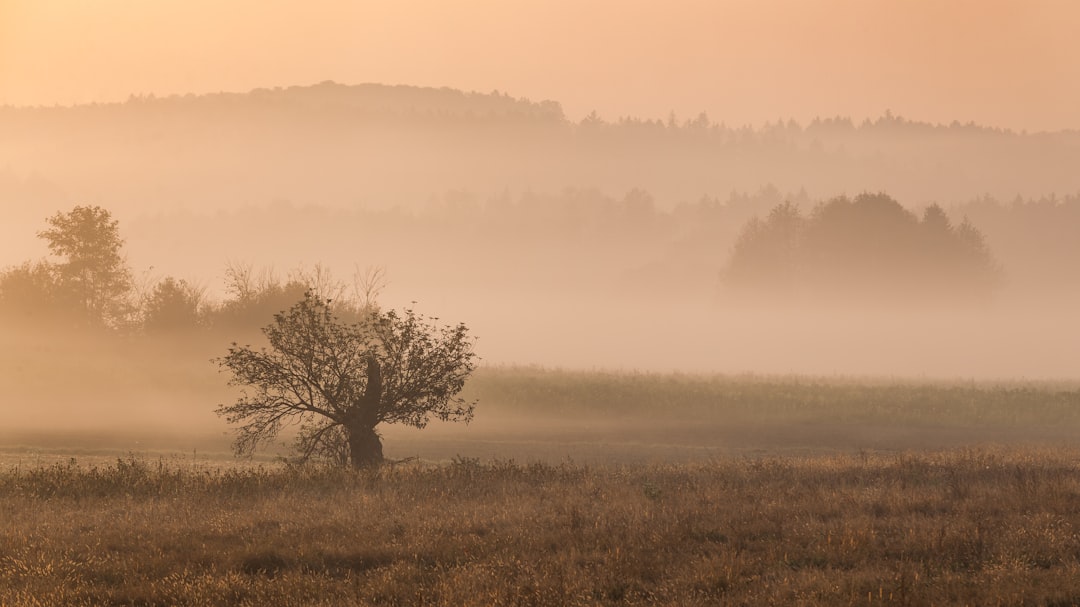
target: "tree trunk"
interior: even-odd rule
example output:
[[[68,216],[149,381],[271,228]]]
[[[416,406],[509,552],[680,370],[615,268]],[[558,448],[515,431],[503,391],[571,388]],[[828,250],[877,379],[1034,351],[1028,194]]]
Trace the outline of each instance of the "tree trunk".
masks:
[[[373,426],[358,425],[353,427],[345,426],[348,439],[350,460],[352,467],[357,469],[377,465],[383,461],[383,455],[381,438]]]
[[[364,393],[353,405],[343,425],[348,438],[351,464],[353,468],[361,468],[380,464],[383,460],[383,456],[381,438],[375,428],[378,423],[378,413],[382,397],[382,376],[380,364],[374,355],[369,355],[367,362],[367,381]]]

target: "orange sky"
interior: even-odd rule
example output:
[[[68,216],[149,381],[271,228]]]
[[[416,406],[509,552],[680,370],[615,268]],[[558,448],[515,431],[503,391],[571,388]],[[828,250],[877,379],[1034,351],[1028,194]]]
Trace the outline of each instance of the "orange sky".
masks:
[[[461,0],[305,0],[0,0],[0,104],[43,104],[122,100],[132,93],[172,94],[312,83],[328,79],[344,83],[374,82],[442,86],[561,101],[569,116],[576,119],[594,109],[607,119],[627,115],[665,118],[670,110],[685,118],[706,110],[714,120],[743,125],[790,117],[804,122],[817,115],[878,116],[887,109],[909,118],[939,122],[957,120],[1022,129],[1080,128],[1080,1],[1063,0],[691,0],[666,3],[635,0]]]

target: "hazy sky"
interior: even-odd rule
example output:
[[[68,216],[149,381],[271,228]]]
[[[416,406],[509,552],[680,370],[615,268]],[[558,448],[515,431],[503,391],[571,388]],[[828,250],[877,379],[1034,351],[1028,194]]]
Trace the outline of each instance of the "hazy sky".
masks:
[[[695,0],[668,2],[628,0],[459,0],[306,0],[0,0],[0,104],[43,104],[122,100],[132,93],[170,94],[309,84],[328,79],[348,84],[367,82],[449,87],[560,101],[574,120],[594,109],[607,119],[621,116],[666,117],[670,110],[685,118],[706,110],[714,120],[738,125],[790,117],[803,121],[818,115],[878,116],[887,109],[910,118],[938,122],[957,120],[1022,129],[1080,128],[1080,2],[1069,0]]]

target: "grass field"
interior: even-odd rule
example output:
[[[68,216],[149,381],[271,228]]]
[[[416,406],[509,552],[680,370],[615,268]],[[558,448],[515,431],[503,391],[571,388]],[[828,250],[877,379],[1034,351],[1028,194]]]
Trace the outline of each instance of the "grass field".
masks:
[[[802,377],[658,374],[489,367],[480,369],[466,386],[465,398],[478,400],[475,420],[471,425],[434,423],[423,431],[391,426],[382,427],[388,457],[446,461],[456,456],[554,462],[678,462],[728,456],[771,454],[797,455],[838,454],[861,450],[886,451],[954,448],[985,444],[1069,446],[1080,433],[1080,382],[983,382],[888,378]],[[77,381],[56,382],[40,367],[11,379],[4,424],[0,428],[0,464],[61,462],[68,457],[107,459],[131,453],[150,458],[178,455],[215,463],[229,458],[229,427],[212,413],[217,404],[234,398],[210,364],[182,358],[169,365],[153,354],[134,351],[108,363],[90,357],[111,373],[95,373]]]
[[[480,403],[470,426],[436,424],[423,431],[385,428],[386,455],[402,462],[366,472],[290,467],[277,460],[273,449],[254,461],[230,459],[226,428],[208,412],[224,395],[193,364],[166,372],[148,364],[146,373],[110,377],[114,394],[137,394],[151,384],[167,387],[170,400],[130,399],[146,409],[131,417],[165,424],[0,428],[0,605],[649,605],[1071,605],[1080,603],[1080,390],[1070,382],[975,382],[895,379],[666,375],[503,368],[482,368],[467,388]],[[113,400],[113,415],[132,405]]]
[[[255,467],[224,469],[179,461],[122,458],[106,465],[85,466],[72,462],[35,467],[12,467],[0,473],[0,605],[541,605],[650,604],[673,605],[1074,605],[1080,600],[1080,450],[963,449],[935,453],[727,459],[667,465],[522,464],[458,459],[443,465],[403,464],[372,472]]]

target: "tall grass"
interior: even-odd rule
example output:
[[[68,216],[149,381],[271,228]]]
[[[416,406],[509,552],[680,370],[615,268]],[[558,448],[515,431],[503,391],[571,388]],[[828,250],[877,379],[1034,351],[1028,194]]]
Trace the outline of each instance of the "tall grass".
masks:
[[[730,459],[675,465],[524,464],[458,458],[443,466],[408,464],[358,472],[320,468],[257,467],[225,470],[186,463],[123,458],[102,467],[71,463],[0,470],[0,605],[633,605],[782,604],[805,605],[1069,605],[1080,601],[1080,452],[1073,450],[980,449],[886,455],[868,453],[826,457]]]

